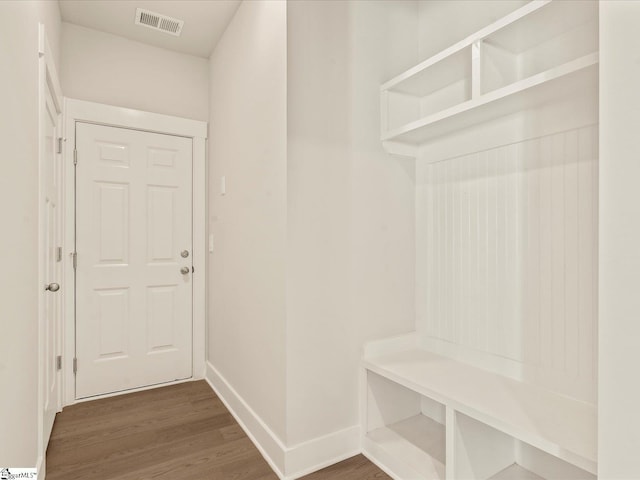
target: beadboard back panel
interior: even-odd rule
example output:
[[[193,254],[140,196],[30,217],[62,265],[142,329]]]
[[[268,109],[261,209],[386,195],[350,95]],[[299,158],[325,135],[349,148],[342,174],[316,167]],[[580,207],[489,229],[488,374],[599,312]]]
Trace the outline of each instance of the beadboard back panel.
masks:
[[[596,404],[597,314],[598,131],[596,126],[588,126],[430,164],[419,164],[416,204],[417,246],[416,308],[418,329],[430,348],[551,389]]]

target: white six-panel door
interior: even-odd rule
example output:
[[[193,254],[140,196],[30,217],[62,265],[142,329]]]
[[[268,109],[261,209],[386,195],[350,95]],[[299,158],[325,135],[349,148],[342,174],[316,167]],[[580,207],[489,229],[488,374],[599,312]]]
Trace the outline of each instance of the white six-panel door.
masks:
[[[77,256],[76,283],[76,399],[189,378],[192,374],[192,140],[188,138],[78,122],[76,126],[76,246]]]

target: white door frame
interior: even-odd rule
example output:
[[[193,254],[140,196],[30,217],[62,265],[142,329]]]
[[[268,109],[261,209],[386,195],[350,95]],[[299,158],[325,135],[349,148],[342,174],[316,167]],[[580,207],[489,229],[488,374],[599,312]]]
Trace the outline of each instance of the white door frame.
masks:
[[[192,379],[202,379],[205,375],[205,325],[206,229],[206,170],[205,147],[207,135],[207,122],[188,119],[73,99],[65,98],[64,107],[64,128],[65,146],[64,150],[65,202],[66,221],[65,226],[65,283],[72,285],[75,280],[72,264],[75,241],[75,214],[74,161],[75,125],[78,121],[192,138],[193,143],[193,219],[192,226],[194,274],[192,278],[193,296],[193,364]],[[75,397],[75,380],[73,370],[73,361],[76,349],[75,326],[75,288],[71,294],[65,296],[64,337],[63,372],[63,401],[65,406],[78,402]]]
[[[43,204],[44,184],[46,172],[47,149],[52,145],[45,145],[42,140],[45,126],[45,120],[42,116],[46,100],[47,90],[51,94],[56,112],[61,119],[63,107],[63,98],[50,46],[46,34],[44,25],[40,23],[38,51],[39,63],[39,114],[39,134],[38,138],[39,146],[39,199],[38,230],[38,283],[37,287],[40,294],[38,300],[38,425],[37,468],[39,472],[46,468],[46,447],[49,439],[45,438],[44,425],[45,389],[49,386],[45,385],[45,374],[46,362],[45,355],[47,338],[45,338],[47,330],[45,324],[46,320],[46,308],[44,292],[45,283],[51,280],[45,278],[45,252],[42,247],[44,243],[45,225]],[[60,331],[52,333],[56,336],[55,343],[59,347],[61,335]],[[56,400],[58,412],[62,407],[60,394]],[[59,392],[62,388],[62,379],[58,371]],[[61,129],[61,121],[59,121],[57,131],[58,136]],[[64,195],[61,191],[59,201],[63,202]],[[61,298],[60,304],[64,310],[64,300]],[[64,289],[60,289],[59,295],[63,294]],[[59,203],[59,209],[64,207]],[[63,311],[58,313],[63,317]]]

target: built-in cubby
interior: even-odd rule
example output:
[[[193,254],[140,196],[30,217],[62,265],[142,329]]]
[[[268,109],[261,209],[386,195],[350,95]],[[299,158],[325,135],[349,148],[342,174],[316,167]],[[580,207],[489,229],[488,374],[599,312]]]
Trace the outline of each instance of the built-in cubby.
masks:
[[[390,130],[401,128],[406,125],[471,100],[471,64],[469,60],[471,56],[471,46],[468,46],[442,58],[434,57],[432,65],[408,77],[405,81],[397,83],[383,91],[383,105],[388,107],[385,111],[387,117],[386,122]]]
[[[570,1],[555,0],[535,0],[398,75],[381,86],[381,139],[389,152],[412,156],[417,156],[417,148],[429,140],[482,122],[549,102],[597,81],[598,47],[598,2],[583,0]]]
[[[595,480],[597,472],[598,245],[598,1],[533,0],[381,85],[381,141],[388,152],[415,158],[416,306],[416,332],[366,344],[362,364],[362,441],[364,454],[395,478],[405,480]],[[456,14],[460,12],[443,2],[431,7]]]
[[[405,478],[445,479],[445,406],[368,370],[366,376],[367,387],[365,440],[366,448],[374,451]]]
[[[363,399],[363,453],[395,478],[405,480],[493,480],[500,479],[595,480],[597,471],[596,424],[596,409],[592,405],[430,352],[422,347],[416,333],[368,344],[365,348],[363,363],[364,394]]]
[[[481,93],[485,94],[540,74],[553,74],[554,69],[564,66],[570,66],[577,60],[594,55],[598,50],[597,1],[579,2],[554,1],[488,35],[479,42],[480,46]]]
[[[454,412],[452,432],[453,438],[453,478],[463,480],[543,480],[548,479],[577,480],[595,480],[597,476],[571,464],[459,412]]]

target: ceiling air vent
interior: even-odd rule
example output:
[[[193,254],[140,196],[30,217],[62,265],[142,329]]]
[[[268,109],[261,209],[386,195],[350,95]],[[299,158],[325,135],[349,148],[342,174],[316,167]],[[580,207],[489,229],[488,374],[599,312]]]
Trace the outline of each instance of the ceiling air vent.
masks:
[[[167,33],[175,36],[179,36],[183,27],[184,21],[144,9],[138,8],[136,10],[136,15],[135,24],[140,25]]]

